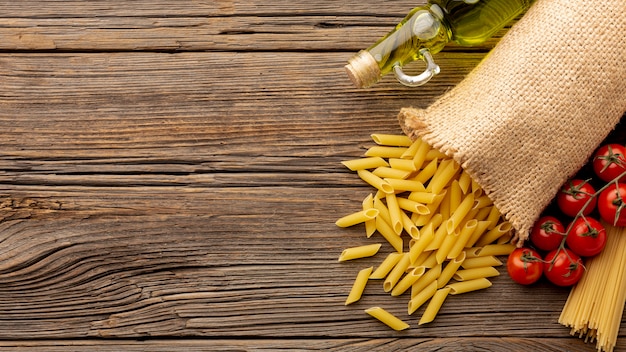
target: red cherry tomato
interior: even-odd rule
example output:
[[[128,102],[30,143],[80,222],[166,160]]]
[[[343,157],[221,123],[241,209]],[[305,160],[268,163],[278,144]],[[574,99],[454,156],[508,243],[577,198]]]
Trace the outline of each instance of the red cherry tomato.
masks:
[[[539,253],[532,249],[528,248],[516,248],[509,256],[507,262],[507,270],[511,279],[520,284],[527,285],[534,283],[542,276],[543,267],[543,263]]]
[[[606,231],[603,225],[596,219],[589,217],[580,217],[573,221],[569,226],[566,241],[568,247],[579,256],[586,257],[594,256],[600,253],[605,246],[607,240],[606,235]]]
[[[593,186],[588,181],[577,179],[573,179],[566,183],[557,194],[557,203],[560,210],[566,215],[573,217],[577,215],[584,207],[583,215],[587,215],[592,212],[595,208],[597,201],[596,197],[593,197],[595,190]],[[589,200],[588,206],[585,206]]]
[[[572,251],[566,248],[560,248],[550,252],[545,256],[543,266],[543,272],[547,279],[554,284],[560,286],[571,286],[578,282],[583,275],[584,269],[582,259]]]
[[[619,144],[608,144],[600,147],[594,154],[592,161],[593,170],[599,178],[606,182],[614,180],[623,173],[626,172],[626,147]],[[624,176],[619,180],[625,180]]]
[[[615,226],[626,226],[626,183],[618,183],[617,187],[615,183],[612,183],[604,190],[600,194],[598,198],[598,208],[601,218],[605,221]]]
[[[543,216],[536,221],[531,231],[529,239],[537,248],[545,251],[549,251],[558,248],[564,239],[565,229],[560,220],[552,216]]]

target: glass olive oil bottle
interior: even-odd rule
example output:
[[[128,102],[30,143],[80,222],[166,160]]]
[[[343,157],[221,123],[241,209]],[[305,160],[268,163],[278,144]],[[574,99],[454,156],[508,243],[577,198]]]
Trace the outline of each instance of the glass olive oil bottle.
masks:
[[[346,66],[347,73],[357,87],[365,88],[379,81],[383,76],[392,71],[401,83],[408,86],[418,86],[424,84],[440,71],[432,56],[442,50],[448,42],[452,41],[460,45],[469,46],[481,44],[530,7],[532,0],[429,0],[426,5],[414,8],[393,30],[370,47],[351,58]],[[419,59],[425,61],[427,66],[424,72],[415,76],[409,76],[402,71],[402,66]]]

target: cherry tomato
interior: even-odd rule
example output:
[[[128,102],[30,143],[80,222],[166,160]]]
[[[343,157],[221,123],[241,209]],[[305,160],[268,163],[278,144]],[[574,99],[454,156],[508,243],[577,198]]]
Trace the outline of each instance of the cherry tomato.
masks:
[[[579,217],[568,226],[568,232],[566,240],[567,246],[575,253],[580,256],[585,257],[595,256],[601,252],[605,246],[607,240],[605,227],[597,220],[590,217]]]
[[[592,161],[593,170],[599,178],[606,182],[616,179],[622,173],[626,172],[626,147],[619,144],[608,144],[600,147],[594,154]],[[625,180],[624,176],[619,180]]]
[[[560,220],[552,216],[543,216],[537,220],[533,226],[529,237],[534,246],[541,250],[548,251],[558,248],[564,239],[565,229]]]
[[[577,215],[584,207],[583,215],[587,215],[592,212],[595,208],[597,201],[596,197],[594,197],[595,191],[594,187],[588,181],[577,179],[573,179],[566,183],[557,194],[557,203],[560,210],[566,215],[573,217]],[[589,204],[585,207],[585,206],[589,200]]]
[[[571,286],[578,282],[583,275],[584,269],[582,259],[572,251],[566,248],[560,248],[550,252],[545,256],[543,266],[543,273],[549,281],[558,286]]]
[[[507,262],[507,270],[511,279],[520,284],[527,285],[534,283],[542,276],[543,268],[543,263],[539,253],[532,249],[528,248],[516,248],[509,256]]]
[[[600,194],[598,198],[598,208],[601,218],[605,221],[616,226],[626,226],[626,183],[618,183],[617,187],[615,183],[612,183],[604,190]]]

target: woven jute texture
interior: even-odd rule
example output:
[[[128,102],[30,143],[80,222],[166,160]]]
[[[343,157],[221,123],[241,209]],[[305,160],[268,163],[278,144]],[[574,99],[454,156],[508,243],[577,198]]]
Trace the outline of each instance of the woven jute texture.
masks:
[[[426,109],[403,108],[398,115],[404,133],[412,137],[420,136],[427,142],[455,159],[480,184],[499,210],[515,229],[515,239],[519,245],[526,239],[534,222],[553,198],[562,184],[579,170],[597,147],[619,121],[626,110],[626,0],[538,0],[466,78]]]

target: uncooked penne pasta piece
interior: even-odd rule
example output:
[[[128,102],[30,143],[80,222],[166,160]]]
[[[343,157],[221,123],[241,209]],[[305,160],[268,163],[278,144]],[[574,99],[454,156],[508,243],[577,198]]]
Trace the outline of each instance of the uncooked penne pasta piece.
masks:
[[[456,282],[445,286],[450,289],[450,294],[453,295],[465,293],[483,289],[489,288],[492,284],[487,278],[482,278],[465,281]]]
[[[451,288],[445,287],[446,288],[438,289],[435,293],[428,304],[424,313],[420,319],[418,325],[422,325],[433,321],[440,310],[446,298],[451,291]]]
[[[499,224],[495,227],[490,230],[482,236],[480,238],[476,243],[476,246],[484,246],[492,243],[498,240],[498,239],[512,230],[512,225],[509,221],[504,221]]]
[[[435,250],[439,248],[445,239],[448,233],[447,232],[447,227],[445,222],[450,220],[448,219],[443,222],[435,231],[435,237],[433,240],[426,249],[428,251]]]
[[[412,172],[416,171],[415,165],[412,160],[397,158],[392,158],[388,160],[388,162],[391,168],[405,171]]]
[[[494,206],[492,206],[491,208],[490,206],[490,211],[488,216],[486,220],[492,222],[490,226],[490,227],[487,228],[490,230],[499,224],[499,221],[501,217],[501,214],[498,209]]]
[[[426,268],[421,266],[415,268],[411,270],[395,285],[391,291],[391,296],[400,296],[405,292],[410,289],[415,282],[422,277],[426,270]]]
[[[407,159],[412,160],[423,141],[419,138],[412,142],[412,143],[407,149],[401,156],[402,159]]]
[[[365,226],[366,234],[367,238],[370,238],[376,230],[375,218],[364,222]],[[373,196],[371,193],[362,201],[362,210],[366,211],[369,209],[374,209]]]
[[[438,215],[443,221],[443,216],[437,212],[438,207],[445,197],[446,192],[444,189],[444,193],[438,194],[433,202],[429,204],[426,204],[430,212],[429,214],[420,215],[415,221],[417,226],[424,226],[434,217]]]
[[[408,253],[404,253],[397,264],[393,268],[389,274],[388,274],[383,283],[383,287],[385,292],[390,292],[400,280],[400,279],[406,271],[409,266],[409,260]]]
[[[385,181],[371,172],[367,170],[357,170],[357,175],[364,181],[379,190],[385,193],[391,193],[395,190]]]
[[[441,159],[448,159],[452,160],[447,155],[437,149],[435,149],[431,148],[428,152],[426,158],[427,160],[436,159],[434,158]]]
[[[372,272],[373,267],[369,267],[359,271],[348,296],[345,302],[345,305],[348,305],[357,301],[360,299],[365,288],[369,277]]]
[[[454,161],[450,159],[446,164],[440,173],[436,173],[428,184],[427,189],[435,193],[440,193],[453,178],[460,168],[459,164]],[[448,160],[444,160],[441,164],[443,164]]]
[[[390,224],[392,228],[397,235],[400,235],[403,229],[401,214],[402,210],[400,209],[396,195],[394,193],[386,194],[386,198],[387,206],[389,210],[390,218]]]
[[[376,221],[376,227],[378,231],[392,246],[397,252],[402,253],[403,251],[403,239],[397,235],[391,226],[384,221],[384,220],[377,216]]]
[[[370,209],[362,210],[342,217],[336,221],[336,225],[340,227],[347,227],[351,226],[371,220],[374,220],[379,213],[377,209],[372,208]]]
[[[397,203],[399,207],[405,210],[422,215],[425,215],[430,213],[430,209],[425,205],[407,198],[398,197],[397,199]]]
[[[492,222],[488,221],[484,221],[486,220],[481,221],[479,220],[476,227],[474,232],[470,237],[470,239],[466,242],[465,246],[466,248],[473,247],[475,244],[485,232]]]
[[[400,212],[401,219],[403,226],[404,230],[410,235],[412,239],[416,239],[419,238],[420,232],[416,225],[414,223],[408,215],[404,212]]]
[[[383,279],[387,277],[387,276],[400,260],[403,256],[403,253],[393,252],[389,254],[370,276],[370,279]]]
[[[438,165],[438,161],[439,160],[435,159],[431,161],[422,169],[418,173],[413,179],[424,184],[433,177],[433,176],[437,170]]]
[[[460,187],[459,183],[457,179],[453,179],[449,187],[448,187],[450,195],[450,214],[451,214],[456,211],[456,210],[460,205],[463,199],[463,193]]]
[[[446,224],[446,229],[448,233],[452,233],[456,229],[459,227],[465,217],[471,209],[474,203],[474,196],[470,192],[463,200],[459,205],[453,212],[450,217],[450,218]]]
[[[438,278],[442,272],[442,265],[436,265],[435,267],[431,268],[419,279],[413,284],[411,293],[413,297],[428,286],[432,282],[436,282]]]
[[[382,244],[378,243],[377,244],[373,244],[354,247],[344,249],[341,254],[338,261],[340,262],[362,258],[374,256],[379,250]]]
[[[353,159],[340,162],[345,166],[352,171],[362,170],[367,169],[374,169],[378,167],[385,166],[389,166],[388,162],[383,159],[384,158],[378,157],[370,157],[366,158]]]
[[[408,191],[412,192],[416,191],[423,192],[425,191],[425,186],[421,182],[413,180],[402,179],[390,178],[384,178],[385,182],[386,181],[393,187],[394,191]]]
[[[437,279],[437,288],[441,288],[448,284],[449,281],[454,275],[458,270],[465,259],[465,252],[461,252],[457,257],[447,263],[440,275]]]
[[[481,267],[494,266],[499,266],[503,264],[499,259],[493,256],[483,256],[479,257],[471,258],[466,258],[462,265],[463,269],[469,269]]]
[[[460,281],[465,281],[483,278],[499,276],[499,272],[496,268],[492,267],[478,267],[480,268],[475,268],[458,270],[453,276],[455,280]]]
[[[413,142],[409,137],[405,135],[386,134],[374,133],[376,134],[371,134],[371,138],[376,144],[386,146],[407,147],[412,146]]]
[[[379,217],[389,224],[391,223],[391,219],[388,207],[387,206],[381,199],[382,198],[374,197],[373,202],[373,207],[379,211],[379,213],[377,217]]]
[[[449,251],[447,259],[451,259],[455,258],[462,252],[465,245],[474,232],[478,224],[478,221],[474,219],[471,219],[462,226],[460,234],[453,246]]]
[[[422,266],[422,264],[426,262],[426,261],[432,254],[432,252],[422,252],[412,264],[411,262],[411,266],[413,267]]]
[[[421,169],[431,148],[427,143],[420,139],[421,142],[418,148],[417,148],[413,157],[413,162],[417,170]]]
[[[424,288],[424,289],[415,294],[410,300],[408,304],[408,314],[410,315],[412,314],[435,294],[437,290],[437,281],[433,281]]]
[[[493,206],[493,202],[492,201],[488,196],[484,195],[480,197],[475,199],[475,202],[473,208],[476,209],[481,209],[487,207]]]
[[[431,242],[434,238],[434,233],[432,229],[432,225],[430,222],[427,226],[423,227],[419,237],[409,249],[409,255],[411,264],[415,264],[418,257],[423,253],[425,249]]]
[[[392,314],[380,307],[373,307],[365,310],[366,313],[373,317],[377,319],[391,328],[397,331],[408,329],[411,326]]]
[[[463,193],[463,194],[467,194],[469,191],[471,187],[471,176],[464,170],[460,173],[459,180],[459,185]]]
[[[453,245],[457,242],[460,235],[460,230],[455,229],[453,233],[448,233],[445,238],[441,245],[436,251],[436,257],[437,263],[442,263],[446,260],[451,249]]]
[[[410,176],[411,172],[412,171],[408,171],[382,166],[384,167],[379,167],[373,170],[372,173],[377,176],[384,179],[384,178],[388,178],[405,179]]]
[[[407,199],[423,204],[429,204],[433,203],[436,199],[438,195],[430,192],[426,192],[425,189],[421,191],[417,190],[411,192],[407,198]],[[412,181],[417,183],[422,184],[417,181]]]
[[[511,254],[516,247],[515,245],[508,243],[510,244],[490,244],[479,248],[477,255],[480,256],[500,256],[507,255]]]
[[[384,158],[400,158],[404,152],[409,148],[407,147],[383,146],[372,146],[365,152],[365,156],[370,157],[378,156]]]

